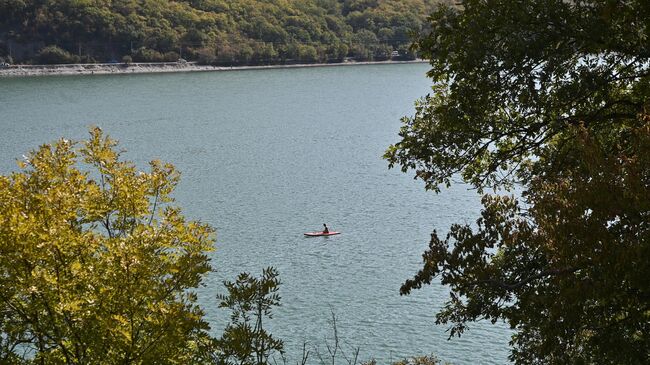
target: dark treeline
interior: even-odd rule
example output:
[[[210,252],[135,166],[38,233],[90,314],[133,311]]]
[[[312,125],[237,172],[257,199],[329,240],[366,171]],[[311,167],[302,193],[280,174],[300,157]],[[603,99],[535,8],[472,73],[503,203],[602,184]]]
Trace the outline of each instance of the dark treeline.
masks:
[[[359,60],[384,60],[390,58],[414,58],[415,54],[409,50],[410,35],[423,29],[427,17],[442,0],[189,0],[185,1],[153,0],[8,0],[0,2],[0,57],[15,63],[60,63],[126,61],[144,62],[175,61],[181,58],[216,64],[249,64],[307,62],[340,62],[347,56]]]

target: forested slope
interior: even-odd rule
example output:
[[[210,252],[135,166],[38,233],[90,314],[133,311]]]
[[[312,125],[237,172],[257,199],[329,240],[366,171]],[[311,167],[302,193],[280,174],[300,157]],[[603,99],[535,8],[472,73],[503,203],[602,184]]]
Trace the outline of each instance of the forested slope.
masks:
[[[128,55],[135,61],[176,61],[179,57],[211,63],[254,64],[292,62],[335,62],[349,56],[359,60],[387,59],[397,50],[403,58],[414,57],[408,50],[410,32],[422,30],[426,18],[438,4],[448,0],[198,0],[182,1],[160,0],[0,0],[0,56],[18,62],[48,63],[85,62],[119,60]]]

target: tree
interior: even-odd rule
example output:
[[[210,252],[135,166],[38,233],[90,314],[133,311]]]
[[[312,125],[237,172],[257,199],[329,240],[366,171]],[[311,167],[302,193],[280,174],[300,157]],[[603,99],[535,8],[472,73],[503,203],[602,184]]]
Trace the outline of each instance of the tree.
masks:
[[[75,63],[79,62],[79,58],[77,56],[73,55],[57,46],[48,46],[39,51],[38,61],[43,64],[62,64]]]
[[[121,160],[115,141],[104,135],[99,128],[93,128],[87,141],[77,143],[62,139],[51,145],[43,145],[19,162],[21,170],[8,176],[0,176],[0,300],[1,362],[22,360],[34,364],[80,364],[103,363],[144,364],[184,364],[196,360],[197,349],[207,338],[207,324],[191,290],[199,286],[210,267],[206,252],[213,249],[213,230],[206,224],[185,220],[178,208],[171,205],[171,194],[179,180],[179,175],[172,165],[152,160],[149,172],[139,172],[131,162]]]
[[[421,270],[400,288],[403,295],[438,278],[451,288],[449,301],[437,316],[437,323],[452,323],[451,336],[462,334],[470,322],[480,319],[505,320],[515,329],[511,359],[518,363],[643,363],[649,361],[650,334],[650,267],[648,263],[650,222],[650,54],[647,43],[650,8],[645,0],[623,2],[591,0],[570,1],[538,0],[524,2],[468,0],[461,8],[442,8],[431,17],[431,33],[417,41],[417,49],[432,62],[428,75],[434,80],[433,93],[418,101],[414,117],[404,118],[399,141],[385,152],[391,166],[400,165],[403,171],[413,170],[428,188],[438,192],[458,174],[480,191],[506,189],[517,185],[523,188],[523,206],[515,197],[487,195],[483,198],[484,209],[476,226],[454,225],[444,240],[434,232]]]
[[[232,311],[231,321],[226,328],[221,338],[216,341],[218,363],[225,364],[254,365],[267,365],[271,356],[276,352],[283,353],[283,342],[273,337],[264,327],[264,317],[272,318],[272,307],[280,305],[280,297],[277,293],[280,283],[277,270],[272,267],[264,269],[261,278],[256,278],[245,272],[240,274],[234,282],[227,281],[223,282],[228,291],[227,295],[218,295],[220,308],[228,308]]]
[[[441,0],[427,0],[337,1],[333,0],[285,1],[248,0],[173,1],[167,0],[145,1],[126,0],[114,1],[99,0],[90,2],[84,1],[47,2],[32,0],[2,0],[0,6],[0,57],[9,52],[7,44],[15,44],[14,56],[20,62],[39,60],[37,56],[27,51],[40,44],[57,45],[62,48],[48,57],[61,64],[61,58],[74,56],[65,53],[79,54],[78,57],[103,61],[117,59],[128,54],[137,59],[161,60],[171,51],[180,52],[188,61],[199,57],[195,49],[216,48],[220,63],[247,63],[256,60],[251,51],[256,49],[255,44],[261,42],[270,43],[278,51],[290,44],[305,44],[321,50],[340,43],[352,48],[351,39],[355,33],[364,30],[381,39],[380,44],[397,48],[410,44],[408,32],[421,30],[425,18]],[[347,50],[330,54],[329,58],[342,60]],[[280,62],[297,57],[275,57],[271,61]],[[228,39],[229,48],[222,53],[223,38]],[[319,61],[325,61],[325,57],[317,51]],[[376,49],[363,44],[372,54]],[[137,56],[133,50],[144,48]]]

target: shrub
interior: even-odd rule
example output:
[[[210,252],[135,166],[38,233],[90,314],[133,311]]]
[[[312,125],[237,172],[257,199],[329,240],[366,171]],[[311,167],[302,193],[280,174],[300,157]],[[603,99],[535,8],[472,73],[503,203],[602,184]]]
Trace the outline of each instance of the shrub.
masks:
[[[417,356],[406,359],[401,360],[393,363],[393,365],[444,365],[437,357],[433,355],[427,356]],[[447,364],[449,363],[444,363]]]
[[[309,63],[313,63],[319,61],[317,49],[311,45],[305,45],[301,44],[299,45],[298,46],[298,56],[300,61],[302,62]]]
[[[168,52],[164,53],[163,57],[163,61],[168,62],[174,62],[178,61],[180,57],[178,53],[173,51]]]
[[[38,61],[42,64],[61,64],[78,63],[80,59],[76,56],[57,46],[53,45],[52,46],[48,46],[40,50],[38,57]]]
[[[374,54],[374,60],[382,61],[386,60],[390,58],[392,53],[392,47],[391,47],[387,45],[379,45],[375,51]]]
[[[351,49],[352,57],[357,61],[368,61],[372,60],[373,53],[372,55],[372,53],[369,49],[362,45],[358,44],[354,44]]]
[[[403,359],[392,363],[392,365],[443,365],[440,359],[433,355],[429,355],[427,356],[416,356],[409,358]],[[361,365],[377,365],[377,361],[375,359],[371,359],[371,360],[361,363]],[[445,362],[444,365],[449,365],[449,363]]]
[[[163,56],[160,52],[150,49],[143,47],[141,47],[134,52],[131,58],[137,62],[160,62],[164,61]]]
[[[97,63],[97,60],[92,56],[88,55],[84,55],[78,60],[82,63]]]
[[[263,326],[267,319],[273,319],[272,308],[280,305],[280,297],[278,293],[280,283],[278,271],[272,267],[264,269],[261,277],[257,278],[246,272],[239,274],[235,282],[227,281],[223,282],[228,291],[228,295],[218,295],[220,308],[227,308],[232,311],[231,322],[227,325],[221,338],[215,342],[218,351],[215,355],[218,364],[270,364],[270,359],[275,352],[283,354],[283,341],[273,337]]]
[[[203,65],[205,65],[214,64],[216,60],[216,56],[215,51],[213,48],[202,48],[198,50],[197,51],[197,63]]]

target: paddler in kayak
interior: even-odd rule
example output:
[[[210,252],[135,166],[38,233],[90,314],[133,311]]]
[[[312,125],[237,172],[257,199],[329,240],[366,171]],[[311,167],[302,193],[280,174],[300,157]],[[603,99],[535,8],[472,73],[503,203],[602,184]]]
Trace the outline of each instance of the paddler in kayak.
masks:
[[[329,232],[329,230],[327,226],[325,225],[327,224],[323,224],[324,228],[322,232],[325,234],[328,234]]]

